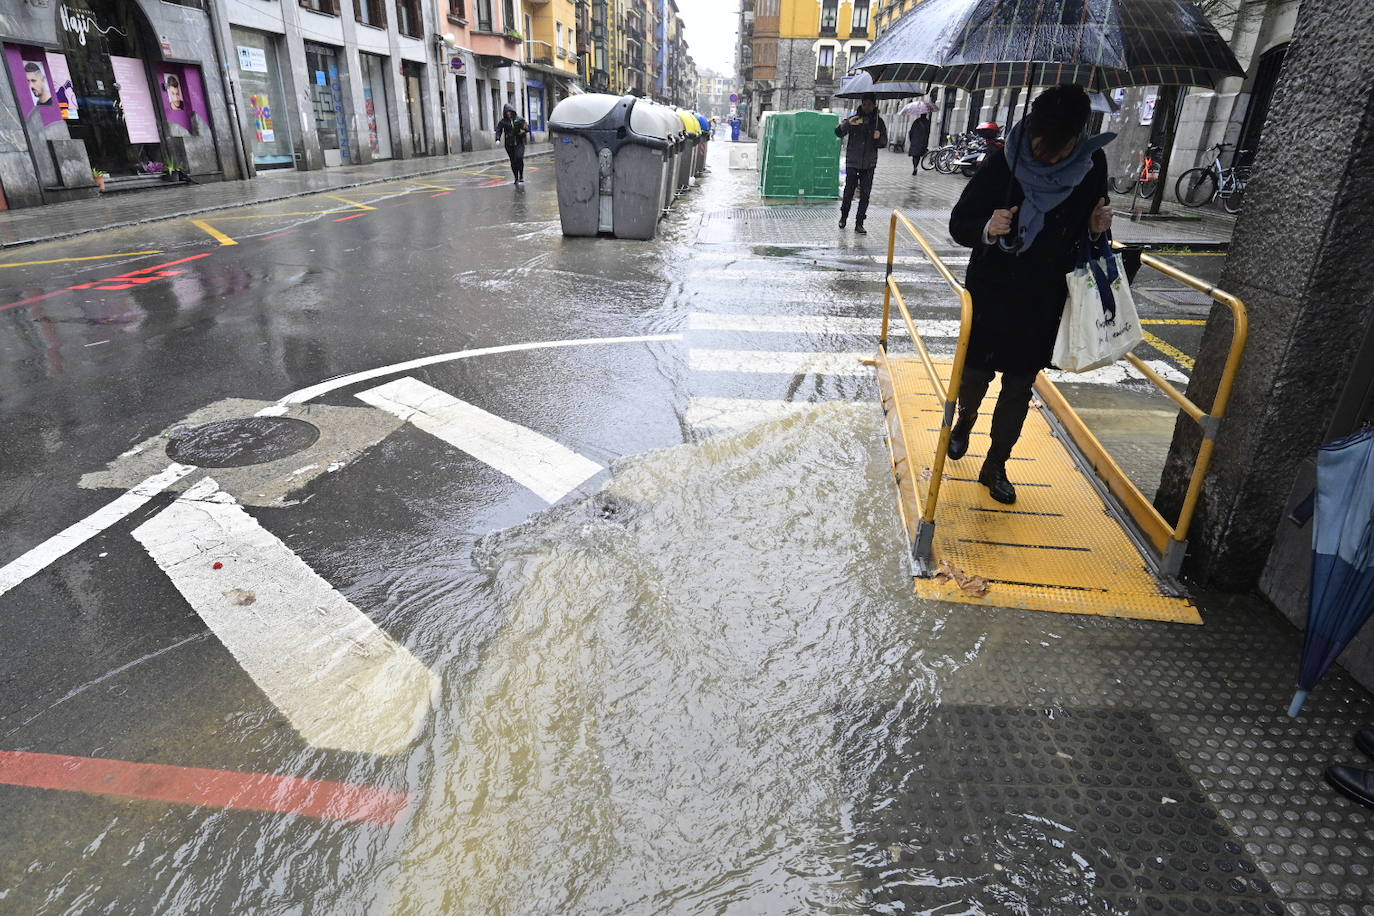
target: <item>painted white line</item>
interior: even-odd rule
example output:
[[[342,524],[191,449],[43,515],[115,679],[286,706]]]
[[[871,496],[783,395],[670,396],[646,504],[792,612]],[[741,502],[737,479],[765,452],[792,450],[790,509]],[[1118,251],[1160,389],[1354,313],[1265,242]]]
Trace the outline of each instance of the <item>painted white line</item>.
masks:
[[[829,353],[819,352],[790,352],[702,349],[691,349],[689,353],[689,366],[692,371],[705,372],[727,372],[802,375],[814,374],[844,376],[867,376],[874,373],[872,367],[863,365],[861,361],[873,359],[873,352]]]
[[[1127,381],[1146,381],[1144,374],[1128,363],[1119,362],[1112,365],[1080,373],[1069,372],[1061,370],[1046,370],[1046,375],[1057,384],[1121,384]],[[1167,380],[1177,383],[1187,383],[1189,377],[1163,361],[1157,360],[1146,360],[1145,362]]]
[[[777,283],[800,283],[810,285],[832,280],[854,282],[884,284],[886,280],[885,270],[822,270],[818,268],[808,269],[800,267],[794,270],[706,270],[692,274],[692,279],[706,278],[713,281],[737,284],[743,281]],[[948,283],[930,267],[928,273],[915,273],[910,268],[893,272],[900,284],[944,286],[948,290]]]
[[[357,394],[359,399],[411,423],[489,465],[525,486],[550,503],[554,503],[602,470],[602,466],[527,428],[504,419],[410,377],[405,377]]]
[[[307,742],[318,748],[391,755],[405,749],[420,732],[438,695],[439,679],[362,613],[216,485],[209,477],[187,490],[174,503],[134,530],[133,534],[239,664]]]
[[[777,400],[736,398],[694,397],[689,400],[686,412],[686,422],[694,429],[705,431],[733,431],[775,420],[800,412],[818,407],[816,402],[792,402]]]
[[[840,316],[721,314],[710,313],[690,313],[688,323],[688,331],[815,334],[868,336],[876,339],[881,332],[881,319]],[[961,323],[956,320],[939,320],[919,318],[915,322],[924,339],[943,338],[957,338]],[[907,336],[905,325],[899,320],[893,320],[889,332],[895,336]]]
[[[592,338],[534,342],[497,346],[452,352],[419,358],[337,377],[296,391],[280,399],[279,404],[304,403],[343,387],[435,364],[483,356],[543,349],[637,343],[671,342],[681,340],[680,335],[670,334],[608,338]]]
[[[0,596],[15,587],[60,558],[144,505],[168,486],[195,471],[195,467],[173,463],[163,471],[144,480],[100,509],[26,552],[0,569]]]

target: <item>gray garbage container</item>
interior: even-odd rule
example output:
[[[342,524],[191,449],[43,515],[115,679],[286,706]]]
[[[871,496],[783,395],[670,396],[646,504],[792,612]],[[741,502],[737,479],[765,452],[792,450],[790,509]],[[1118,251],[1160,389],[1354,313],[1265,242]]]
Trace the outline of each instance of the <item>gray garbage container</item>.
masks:
[[[622,239],[653,239],[662,212],[664,161],[671,143],[662,130],[662,120],[640,106],[636,97],[599,94],[580,94],[561,101],[548,116],[555,157],[555,172],[562,230],[567,236],[592,236],[608,232]]]
[[[683,140],[683,129],[680,120],[672,109],[662,105],[640,101],[644,111],[650,112],[658,120],[660,131],[669,141],[669,145],[665,152],[662,174],[663,186],[662,209],[666,213],[679,193],[676,181],[676,173],[679,147]]]

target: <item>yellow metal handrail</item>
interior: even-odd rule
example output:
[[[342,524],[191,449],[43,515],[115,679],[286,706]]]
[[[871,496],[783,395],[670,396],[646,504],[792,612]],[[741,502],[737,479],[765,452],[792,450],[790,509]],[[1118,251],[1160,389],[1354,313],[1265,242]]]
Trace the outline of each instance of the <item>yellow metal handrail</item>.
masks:
[[[926,498],[922,500],[915,479],[912,487],[920,512],[912,548],[917,575],[927,577],[934,574],[933,548],[936,510],[964,365],[972,318],[972,300],[970,294],[955,277],[923,235],[906,216],[894,209],[890,220],[883,313],[879,346],[879,364],[891,374],[887,359],[891,306],[894,297],[900,314],[943,409],[943,415]],[[910,313],[893,272],[898,226],[903,227],[930,259],[942,277],[961,298],[960,332],[948,386],[944,384]],[[898,428],[905,442],[904,422],[898,411]]]
[[[944,411],[926,497],[922,499],[914,478],[911,488],[920,512],[911,550],[918,577],[935,573],[933,550],[935,515],[965,362],[972,317],[972,298],[927,240],[906,216],[894,210],[890,219],[884,300],[878,363],[892,377],[887,355],[892,300],[896,300],[899,312]],[[1248,315],[1242,300],[1150,255],[1142,255],[1140,262],[1204,294],[1229,309],[1233,320],[1231,344],[1210,412],[1200,407],[1133,352],[1124,358],[1202,428],[1203,438],[1177,522],[1171,526],[1113,459],[1058,390],[1042,373],[1037,379],[1036,390],[1153,547],[1160,552],[1160,567],[1165,576],[1176,577],[1182,566],[1188,535],[1214,451],[1216,438],[1227,409],[1248,337]],[[959,295],[961,306],[960,331],[948,385],[944,384],[909,311],[893,273],[898,226],[902,227],[921,248],[947,283]],[[904,423],[899,410],[897,417],[899,433],[906,442]]]

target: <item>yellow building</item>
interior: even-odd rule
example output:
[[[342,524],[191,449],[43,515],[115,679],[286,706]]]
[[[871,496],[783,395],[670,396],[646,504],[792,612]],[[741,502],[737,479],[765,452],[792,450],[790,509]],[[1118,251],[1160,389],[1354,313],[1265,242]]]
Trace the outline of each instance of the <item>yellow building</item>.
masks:
[[[522,0],[521,20],[524,43],[523,66],[526,82],[528,119],[533,132],[542,133],[547,129],[547,116],[552,107],[569,94],[569,86],[580,83],[578,49],[578,3],[574,0]]]
[[[765,110],[829,109],[841,78],[858,63],[872,42],[874,33],[871,18],[877,3],[868,0],[743,0],[739,67],[744,84],[745,109],[751,129]]]

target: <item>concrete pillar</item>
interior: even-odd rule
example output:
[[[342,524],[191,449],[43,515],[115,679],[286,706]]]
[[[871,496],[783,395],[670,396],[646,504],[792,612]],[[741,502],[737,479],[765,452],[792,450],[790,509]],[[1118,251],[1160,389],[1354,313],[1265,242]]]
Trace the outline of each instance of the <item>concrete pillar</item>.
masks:
[[[1203,583],[1240,591],[1253,586],[1263,566],[1295,474],[1323,438],[1357,351],[1374,317],[1374,254],[1367,242],[1374,230],[1374,66],[1374,4],[1349,4],[1347,0],[1303,0],[1290,49],[1273,101],[1221,286],[1243,298],[1250,311],[1251,337],[1228,418],[1221,431],[1212,472],[1192,532],[1189,571]],[[1167,519],[1176,516],[1200,441],[1196,423],[1180,418],[1156,502]],[[1203,407],[1210,405],[1230,340],[1231,326],[1225,309],[1213,309],[1188,395]]]

